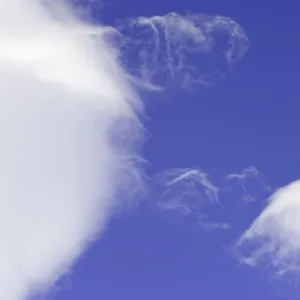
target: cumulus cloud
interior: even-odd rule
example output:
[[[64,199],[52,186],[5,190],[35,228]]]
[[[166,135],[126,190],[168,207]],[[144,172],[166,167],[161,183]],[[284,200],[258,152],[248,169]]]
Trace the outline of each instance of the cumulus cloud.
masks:
[[[181,215],[186,219],[194,223],[198,226],[204,229],[230,229],[234,225],[232,222],[232,211],[254,201],[264,200],[266,195],[270,194],[269,186],[266,185],[263,175],[256,167],[252,166],[242,170],[241,172],[234,173],[223,176],[215,176],[215,174],[208,174],[199,169],[175,169],[167,170],[157,173],[153,179],[153,184],[156,191],[156,206],[159,212],[166,213],[173,213]]]
[[[0,298],[10,300],[20,300],[41,289],[46,289],[67,270],[95,236],[104,229],[107,219],[120,200],[116,195],[134,186],[138,189],[142,183],[135,150],[141,135],[137,112],[143,109],[138,97],[132,89],[118,61],[117,52],[112,50],[103,40],[104,29],[97,29],[97,40],[93,39],[95,30],[76,21],[68,9],[51,5],[41,5],[38,1],[0,0],[0,97],[1,101],[0,118],[0,135],[1,139],[0,156],[0,240]]]
[[[267,206],[240,238],[235,246],[236,253],[241,261],[251,266],[268,266],[274,270],[277,274],[299,273],[300,269],[300,207],[299,203],[300,195],[300,182],[299,180],[279,189],[269,198]]]
[[[170,86],[183,88],[189,91],[200,86],[207,86],[215,84],[219,79],[223,78],[227,71],[235,65],[246,53],[250,44],[244,29],[231,18],[216,15],[196,14],[180,14],[172,12],[165,15],[148,17],[131,18],[118,21],[116,27],[120,34],[120,45],[123,55],[123,61],[130,73],[138,79],[137,84],[147,85],[153,89],[159,90]]]

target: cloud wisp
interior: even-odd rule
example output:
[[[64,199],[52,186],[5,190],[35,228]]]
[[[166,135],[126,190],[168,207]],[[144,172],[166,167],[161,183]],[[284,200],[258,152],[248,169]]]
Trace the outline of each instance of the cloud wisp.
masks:
[[[222,176],[221,180],[217,180],[212,176],[198,169],[173,169],[160,172],[155,175],[153,180],[154,190],[156,190],[156,200],[155,204],[159,212],[176,214],[182,216],[187,220],[191,221],[198,226],[206,230],[221,229],[230,229],[235,225],[232,221],[232,210],[252,203],[264,199],[265,195],[270,194],[270,188],[265,182],[264,177],[256,167],[249,167],[240,172]],[[249,180],[256,185],[249,185]],[[230,181],[235,180],[234,184]]]
[[[236,197],[240,197],[239,198],[244,200],[245,203],[249,203],[254,202],[260,199],[268,198],[272,191],[272,188],[268,185],[264,176],[255,166],[251,166],[242,170],[241,172],[228,174],[225,176],[225,180],[224,189],[230,194],[232,191]]]
[[[180,14],[172,12],[165,15],[133,18],[118,21],[116,27],[120,34],[120,45],[123,55],[123,61],[128,71],[133,75],[133,79],[138,78],[137,83],[143,86],[148,86],[155,90],[164,90],[168,88],[174,89],[176,87],[190,91],[202,86],[211,86],[220,80],[246,53],[250,45],[249,40],[243,28],[232,19],[227,17],[194,13],[186,14]]]
[[[1,146],[0,151],[0,267],[0,298],[11,300],[22,300],[37,292],[45,291],[70,268],[87,247],[104,229],[111,215],[120,207],[127,206],[137,193],[144,190],[144,181],[138,151],[139,145],[143,138],[143,129],[138,116],[144,111],[135,87],[153,90],[164,88],[165,82],[159,83],[157,75],[167,72],[170,79],[183,78],[183,89],[188,82],[203,84],[203,78],[196,76],[197,68],[185,60],[193,53],[197,55],[217,51],[215,34],[226,32],[226,47],[220,52],[230,66],[242,57],[248,45],[248,41],[242,29],[232,19],[194,15],[182,16],[174,13],[159,17],[133,19],[118,23],[116,28],[84,24],[76,19],[70,8],[56,2],[17,0],[6,1],[0,0],[0,94],[1,98],[0,121]],[[176,185],[186,178],[192,179],[203,187],[203,192],[213,203],[218,204],[217,190],[203,173],[187,170],[184,174],[180,172],[168,183],[169,187]],[[131,72],[129,53],[138,43],[145,43],[145,47],[138,52],[137,72]],[[151,39],[141,35],[137,41],[132,33],[135,29],[141,33],[145,31],[151,32]]]

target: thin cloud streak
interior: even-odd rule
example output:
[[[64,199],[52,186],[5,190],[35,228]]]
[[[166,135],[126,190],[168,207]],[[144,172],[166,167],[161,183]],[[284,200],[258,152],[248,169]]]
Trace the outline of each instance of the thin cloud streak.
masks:
[[[252,166],[244,169],[240,172],[225,175],[216,181],[214,174],[209,174],[199,169],[173,169],[161,171],[154,176],[153,181],[154,190],[156,190],[156,206],[159,212],[164,213],[176,213],[181,215],[185,218],[191,220],[198,226],[204,229],[230,229],[235,226],[231,222],[228,213],[232,214],[231,210],[238,207],[242,207],[252,202],[265,199],[264,195],[270,195],[271,189],[266,183],[263,175],[256,167]]]

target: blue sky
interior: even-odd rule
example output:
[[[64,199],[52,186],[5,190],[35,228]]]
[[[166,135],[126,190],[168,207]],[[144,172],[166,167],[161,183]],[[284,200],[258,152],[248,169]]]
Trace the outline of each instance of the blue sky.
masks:
[[[299,67],[298,55],[300,45],[297,38],[300,22],[296,12],[299,8],[294,0],[289,6],[272,1],[242,3],[237,1],[170,1],[166,0],[146,2],[131,0],[126,2],[116,1],[108,3],[99,9],[98,14],[110,23],[116,18],[159,15],[172,11],[180,13],[187,11],[221,15],[231,17],[245,29],[251,43],[249,50],[243,59],[230,71],[225,80],[211,88],[201,88],[198,92],[174,94],[158,99],[149,95],[145,96],[147,118],[144,123],[149,134],[143,148],[144,157],[148,160],[147,170],[150,175],[172,168],[198,168],[216,176],[238,172],[249,166],[256,166],[264,175],[266,181],[273,188],[283,186],[299,177],[299,150],[298,129],[300,125],[297,76]],[[266,200],[262,199],[248,206],[241,204],[232,205],[227,213],[234,225],[231,231],[206,231],[178,216],[166,216],[147,208],[138,210],[114,220],[100,240],[84,255],[69,276],[61,281],[53,298],[58,299],[117,299],[122,298],[129,299],[241,299],[296,299],[296,290],[289,277],[278,279],[264,266],[255,269],[241,265],[232,257],[228,248],[251,223],[260,212]]]
[[[213,0],[208,1],[132,0],[123,1],[73,0],[74,13],[59,1],[24,2],[20,0],[0,1],[0,97],[1,101],[0,120],[0,240],[0,297],[9,300],[40,299],[74,300],[81,299],[158,299],[294,299],[298,299],[300,263],[300,207],[299,156],[300,144],[297,133],[300,126],[298,98],[299,41],[297,37],[300,24],[297,1],[290,1],[289,5],[267,0],[263,3]]]

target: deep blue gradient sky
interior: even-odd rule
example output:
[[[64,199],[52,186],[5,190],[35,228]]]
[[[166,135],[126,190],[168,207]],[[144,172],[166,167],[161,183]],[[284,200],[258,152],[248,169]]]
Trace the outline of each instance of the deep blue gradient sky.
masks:
[[[299,108],[299,89],[298,76],[300,65],[299,14],[300,4],[292,0],[286,4],[281,1],[258,1],[208,0],[200,1],[190,0],[180,1],[158,0],[147,1],[135,0],[117,0],[104,4],[104,9],[94,5],[94,14],[111,23],[116,18],[157,15],[173,11],[181,13],[187,11],[222,15],[232,17],[245,29],[251,42],[250,50],[223,82],[212,88],[202,89],[199,93],[176,96],[160,100],[146,97],[147,118],[145,125],[149,135],[143,150],[148,163],[147,167],[150,175],[170,168],[198,167],[208,172],[227,173],[237,172],[250,165],[255,165],[264,175],[272,187],[280,187],[298,178],[300,171],[300,141],[298,133],[300,127]],[[79,262],[70,275],[61,281],[53,295],[57,300],[102,299],[108,300],[123,299],[139,300],[182,299],[258,299],[296,299],[296,290],[285,282],[280,285],[278,281],[269,279],[266,272],[241,266],[227,253],[226,245],[238,237],[259,212],[260,204],[246,208],[235,217],[235,230],[206,232],[198,228],[164,218],[146,210],[139,210],[114,220],[104,235]]]

